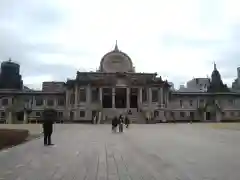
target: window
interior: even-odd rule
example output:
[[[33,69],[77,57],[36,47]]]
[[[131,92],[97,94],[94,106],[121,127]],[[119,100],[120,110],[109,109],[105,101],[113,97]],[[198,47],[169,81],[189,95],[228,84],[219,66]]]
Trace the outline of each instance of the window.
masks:
[[[183,103],[181,99],[180,101],[180,107],[184,106],[183,105]]]
[[[156,89],[152,89],[152,102],[158,102],[158,90]]]
[[[53,106],[54,104],[54,100],[52,99],[48,99],[47,102],[48,107],[49,106]]]
[[[190,107],[191,106],[193,105],[193,101],[191,99],[189,102]]]
[[[86,102],[86,89],[80,89],[79,93],[80,99],[79,98],[80,102]]]
[[[36,106],[42,106],[43,104],[43,99],[39,97],[37,97],[35,98],[36,104]]]
[[[1,112],[1,117],[5,118],[3,117],[5,117],[5,112]]]
[[[7,106],[8,104],[9,103],[7,98],[3,98],[5,99],[2,99],[2,104],[3,106]]]
[[[234,112],[230,112],[230,115],[233,116],[235,115]]]
[[[180,112],[180,115],[181,117],[185,117],[185,113],[184,112]]]
[[[65,103],[64,98],[59,98],[58,101],[58,106],[64,106]]]
[[[91,98],[92,102],[97,102],[99,99],[99,92],[97,88],[93,88],[95,89],[91,89]]]
[[[85,117],[85,111],[80,111],[80,117]]]
[[[200,99],[200,103],[204,103],[204,99]]]
[[[147,89],[143,88],[145,89],[142,89],[142,102],[146,102],[147,100]]]
[[[36,116],[39,117],[41,116],[41,112],[36,112]]]
[[[61,118],[63,117],[63,112],[59,111],[61,112],[58,112],[58,117]]]

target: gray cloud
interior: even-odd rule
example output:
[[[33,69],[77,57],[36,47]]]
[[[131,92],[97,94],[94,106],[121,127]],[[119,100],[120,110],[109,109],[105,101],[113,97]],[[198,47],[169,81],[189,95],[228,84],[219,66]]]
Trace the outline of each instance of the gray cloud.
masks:
[[[80,56],[84,54],[84,52],[82,52],[71,50],[66,50],[61,44],[55,43],[42,43],[29,41],[30,37],[45,35],[46,37],[46,34],[50,36],[49,31],[56,28],[64,21],[64,14],[59,10],[51,6],[50,5],[47,0],[39,1],[15,0],[11,0],[5,1],[5,0],[0,2],[0,23],[0,33],[0,60],[2,61],[6,60],[11,57],[13,61],[18,62],[21,66],[21,72],[23,77],[35,76],[50,75],[52,76],[54,80],[63,81],[67,79],[67,77],[73,78],[76,74],[77,69],[72,66],[67,65],[53,64],[45,64],[39,60],[38,55],[45,54],[54,54],[75,55]]]

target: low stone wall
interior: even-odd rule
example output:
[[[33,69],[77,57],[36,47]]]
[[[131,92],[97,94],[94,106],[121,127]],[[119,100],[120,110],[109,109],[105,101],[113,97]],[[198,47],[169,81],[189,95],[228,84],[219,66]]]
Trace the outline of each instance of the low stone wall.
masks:
[[[40,124],[0,124],[0,129],[13,129],[28,130],[29,134],[32,135],[41,134],[42,130],[43,132],[42,125]]]
[[[0,129],[0,149],[2,149],[8,147],[14,146],[22,143],[27,139],[29,135],[29,131],[27,130],[8,129]]]

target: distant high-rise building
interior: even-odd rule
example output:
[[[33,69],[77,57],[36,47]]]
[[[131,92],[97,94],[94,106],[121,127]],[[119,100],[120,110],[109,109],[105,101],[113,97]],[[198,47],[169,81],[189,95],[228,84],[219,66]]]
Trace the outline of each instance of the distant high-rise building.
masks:
[[[20,74],[20,65],[11,61],[11,59],[9,59],[9,61],[2,62],[1,65],[0,82],[0,89],[14,89],[19,90],[23,89],[23,85],[22,76]]]

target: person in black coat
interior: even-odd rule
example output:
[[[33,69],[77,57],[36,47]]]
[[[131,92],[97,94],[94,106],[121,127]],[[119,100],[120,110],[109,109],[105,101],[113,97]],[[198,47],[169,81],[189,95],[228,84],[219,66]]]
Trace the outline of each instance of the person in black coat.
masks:
[[[118,124],[118,120],[116,116],[112,119],[112,132],[116,132],[116,129]]]
[[[130,123],[130,121],[127,115],[125,118],[125,122],[126,128],[128,128]]]
[[[53,109],[45,109],[43,112],[43,125],[44,141],[44,145],[53,145],[51,141],[51,136],[53,131],[53,127],[54,121],[56,121],[57,116],[57,112]]]
[[[119,118],[118,122],[119,120],[118,124],[119,122],[119,132],[123,132],[123,126],[124,120],[122,115],[120,115]]]

